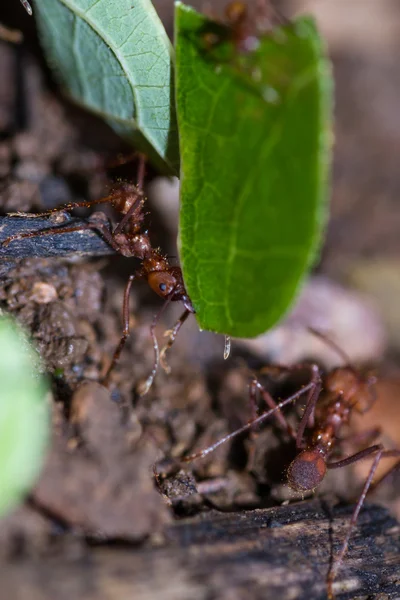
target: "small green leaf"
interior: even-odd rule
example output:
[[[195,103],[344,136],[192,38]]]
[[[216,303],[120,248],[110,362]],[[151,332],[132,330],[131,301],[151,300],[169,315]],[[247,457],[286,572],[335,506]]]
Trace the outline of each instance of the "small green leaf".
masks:
[[[48,401],[46,397],[48,389],[41,375],[38,374],[38,357],[29,344],[25,336],[10,318],[0,317],[0,379],[1,383],[0,414],[0,515],[3,515],[21,501],[35,481],[41,468],[49,437],[50,422]]]
[[[181,263],[186,287],[197,313],[198,322],[202,328],[240,337],[256,336],[273,326],[289,307],[309,266],[315,257],[325,219],[331,142],[331,81],[330,70],[314,20],[304,17],[261,38],[258,47],[252,52],[239,52],[230,40],[228,28],[211,22],[192,9],[176,3],[176,79],[177,109],[181,149],[181,193],[180,238]]]
[[[54,68],[66,89],[74,100],[102,116],[119,134],[131,141],[165,171],[176,172],[179,164],[179,155],[172,81],[172,48],[162,24],[150,0],[39,0],[34,4],[40,35],[50,63]]]

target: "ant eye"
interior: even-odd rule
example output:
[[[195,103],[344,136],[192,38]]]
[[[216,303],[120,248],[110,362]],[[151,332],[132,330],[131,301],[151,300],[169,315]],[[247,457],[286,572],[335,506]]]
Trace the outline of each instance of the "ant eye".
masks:
[[[176,286],[176,280],[174,276],[167,272],[156,272],[150,273],[148,279],[148,283],[155,293],[164,298],[171,294]]]

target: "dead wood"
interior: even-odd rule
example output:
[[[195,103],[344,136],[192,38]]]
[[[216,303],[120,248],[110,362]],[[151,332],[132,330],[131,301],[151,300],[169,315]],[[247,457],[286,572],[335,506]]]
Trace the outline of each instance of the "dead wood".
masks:
[[[41,258],[79,256],[96,256],[113,254],[115,252],[98,233],[89,229],[85,231],[78,231],[62,234],[40,236],[13,240],[8,246],[0,246],[0,265],[19,259],[36,257]],[[64,212],[65,220],[58,224],[46,217],[40,218],[34,218],[23,216],[12,216],[0,217],[0,244],[6,239],[12,236],[33,231],[41,231],[56,227],[74,226],[85,225],[91,219],[69,218]]]
[[[214,511],[176,522],[143,545],[85,548],[81,556],[53,555],[49,557],[3,563],[0,567],[3,597],[19,600],[45,600],[83,598],[92,600],[125,599],[146,600],[159,598],[163,600],[240,600],[244,599],[321,600],[326,598],[325,579],[332,553],[338,551],[351,513],[351,507],[330,508],[317,499],[289,506],[232,513],[221,513]],[[335,586],[337,599],[372,598],[386,599],[400,597],[399,525],[381,506],[367,505],[362,511],[346,559]]]

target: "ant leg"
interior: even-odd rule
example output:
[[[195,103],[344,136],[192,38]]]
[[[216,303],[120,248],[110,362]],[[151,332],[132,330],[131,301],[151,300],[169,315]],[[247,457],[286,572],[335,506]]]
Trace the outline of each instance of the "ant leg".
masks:
[[[305,369],[309,369],[311,373],[311,382],[313,386],[307,397],[305,410],[302,417],[296,436],[296,445],[299,449],[303,447],[303,438],[305,429],[307,426],[312,427],[314,423],[314,418],[315,406],[321,390],[321,379],[319,367],[315,364],[303,363],[300,364],[288,366],[282,365],[272,365],[264,367],[260,370],[260,374],[278,374],[282,372],[288,373]]]
[[[359,414],[364,414],[368,412],[376,402],[378,398],[377,391],[375,385],[377,381],[377,377],[370,375],[366,380],[365,384],[368,390],[370,399],[368,403],[364,406],[360,406],[357,404],[355,408]]]
[[[15,212],[7,213],[7,216],[13,217],[36,218],[40,218],[44,217],[49,216],[56,213],[65,211],[69,211],[75,208],[91,208],[91,207],[99,204],[112,203],[114,195],[113,194],[99,199],[89,201],[75,202],[64,204],[52,209],[35,213]]]
[[[103,236],[106,241],[114,250],[118,251],[119,247],[115,243],[110,232],[106,226],[98,223],[83,223],[77,226],[64,226],[29,232],[16,234],[7,238],[1,242],[1,245],[5,247],[9,245],[12,241],[23,239],[68,233],[71,233],[77,231],[84,231],[90,229],[97,231]]]
[[[160,353],[157,339],[155,333],[155,329],[160,318],[171,301],[173,296],[171,294],[166,300],[158,313],[154,317],[150,327],[150,334],[153,340],[154,358],[153,368],[149,376],[142,386],[140,386],[139,391],[140,396],[146,395],[154,381],[160,359]]]
[[[382,431],[381,427],[376,427],[365,431],[357,433],[344,437],[336,437],[337,441],[341,443],[345,443],[349,441],[356,445],[367,444],[371,444],[381,435]]]
[[[351,361],[350,358],[344,350],[326,334],[310,326],[307,327],[309,332],[322,341],[329,347],[339,355],[346,365],[351,365]]]
[[[74,228],[74,226],[68,227],[50,227],[46,230],[34,231],[18,234],[8,237],[0,244],[7,247],[13,240],[39,237],[46,235],[52,235],[88,229],[97,229],[104,237],[111,247],[118,251],[120,247],[115,244],[109,231],[104,225],[92,224],[87,224]],[[50,210],[37,213],[22,213],[24,212],[9,213],[8,216],[13,217],[18,217],[41,218],[65,211],[69,211],[75,208],[79,208],[84,207],[89,208],[95,205],[107,203],[112,203],[115,199],[115,193],[97,200],[80,202],[69,203]]]
[[[129,298],[130,292],[133,282],[137,276],[136,274],[130,276],[126,285],[124,293],[123,304],[122,318],[123,324],[123,333],[121,337],[118,345],[115,351],[110,365],[101,383],[106,387],[110,386],[109,385],[110,376],[117,363],[119,359],[128,337],[130,328],[129,323]]]
[[[311,375],[311,381],[316,382],[320,380],[320,373],[319,368],[316,364],[310,363],[299,363],[295,365],[269,365],[262,368],[259,372],[260,375],[269,375],[273,377],[278,375],[278,376],[282,373],[287,373],[287,374],[298,371],[309,370]],[[308,426],[312,427],[314,423],[314,413],[310,412],[309,421]]]
[[[139,159],[137,175],[137,186],[139,190],[143,189],[144,182],[146,170],[146,156],[142,154],[139,154]]]
[[[41,218],[65,211],[70,211],[75,208],[90,208],[99,204],[111,204],[118,210],[116,203],[120,199],[123,192],[117,190],[108,195],[96,200],[78,202],[74,202],[62,205],[53,209],[36,213],[27,213],[19,212],[9,213],[8,216],[31,218]],[[131,208],[113,233],[114,236],[125,226],[126,222],[137,208],[138,202],[142,200],[142,195],[139,189],[138,198]],[[29,234],[18,234],[18,240],[22,237],[33,237],[45,234],[42,232],[32,232]],[[17,238],[13,236],[5,240],[6,245]],[[106,238],[112,247],[117,248],[111,243],[109,238]]]
[[[252,408],[253,417],[256,416],[255,405],[255,390],[258,390],[266,404],[270,409],[276,408],[277,404],[270,394],[260,382],[255,377],[250,384],[250,390],[249,395]],[[296,435],[292,427],[287,420],[280,410],[278,410],[275,415],[280,424],[284,430],[288,432],[290,436],[296,438]]]
[[[160,363],[166,373],[170,373],[170,368],[165,359],[166,352],[171,348],[175,340],[180,329],[188,317],[192,313],[187,308],[185,310],[177,321],[172,329],[165,332],[163,335],[169,337],[167,344],[161,349],[160,356]]]
[[[347,466],[364,458],[374,453],[379,451],[383,448],[381,444],[378,444],[371,446],[345,458],[335,462],[327,462],[327,468],[331,469],[340,468]],[[387,451],[390,452],[397,452],[395,451]]]
[[[121,232],[130,220],[132,216],[132,215],[137,209],[139,205],[143,200],[143,197],[141,191],[140,194],[139,192],[135,201],[129,209],[127,213],[126,213],[118,224],[113,231],[112,235],[114,236]]]
[[[353,463],[370,455],[376,453],[374,460],[353,513],[345,538],[340,551],[334,560],[329,570],[327,578],[328,596],[330,600],[334,599],[333,590],[333,583],[347,551],[350,537],[355,526],[362,506],[366,496],[371,486],[374,475],[381,459],[383,458],[400,456],[400,450],[384,450],[383,446],[379,444],[365,449],[343,460],[333,463],[327,463],[328,468],[338,468]]]
[[[133,151],[128,154],[124,154],[120,153],[117,157],[116,159],[113,159],[105,161],[105,168],[108,169],[113,169],[117,167],[125,165],[133,161],[138,157],[138,153],[137,151]]]
[[[276,409],[277,404],[269,393],[254,375],[249,385],[249,398],[251,421],[253,421],[258,417],[257,402],[257,391],[259,392],[267,406],[271,409]],[[256,446],[255,448],[255,441],[258,435],[256,426],[254,426],[250,429],[249,436],[251,443],[249,448],[247,465],[251,472],[252,466],[254,463]],[[286,420],[281,410],[277,410],[275,416],[283,429],[288,431],[290,435],[295,435],[290,425]]]
[[[374,491],[377,487],[391,475],[400,468],[400,461],[398,461],[382,476],[375,482],[371,484],[370,489],[370,491]]]
[[[304,433],[307,426],[313,427],[314,423],[314,419],[315,407],[321,393],[322,383],[320,372],[317,365],[311,365],[311,384],[312,386],[307,396],[306,405],[297,432],[296,441],[296,445],[298,449],[304,448]]]
[[[255,426],[261,423],[290,403],[296,400],[304,393],[308,392],[313,388],[313,384],[309,383],[301,389],[291,396],[277,404],[274,408],[272,408],[256,418],[251,420],[245,425],[217,441],[216,443],[200,451],[182,458],[182,462],[190,462],[196,459],[202,458],[212,452],[221,445],[226,442],[251,429]]]

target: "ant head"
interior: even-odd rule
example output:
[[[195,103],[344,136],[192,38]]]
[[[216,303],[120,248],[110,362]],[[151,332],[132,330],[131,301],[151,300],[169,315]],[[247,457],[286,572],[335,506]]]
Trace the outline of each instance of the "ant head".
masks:
[[[324,388],[329,392],[335,395],[347,397],[353,396],[355,392],[360,386],[360,379],[358,374],[350,367],[338,367],[329,373],[325,379]]]
[[[152,290],[162,298],[168,298],[175,289],[177,285],[177,281],[173,274],[172,274],[167,271],[155,271],[150,273],[148,277],[148,282]]]
[[[325,378],[325,389],[336,396],[340,396],[351,401],[356,410],[362,413],[366,412],[376,400],[376,396],[374,386],[376,382],[376,377],[371,375],[364,377],[350,366],[336,368]]]
[[[239,1],[232,1],[226,6],[225,11],[225,15],[230,24],[235,25],[242,22],[246,20],[247,16],[247,10],[246,6],[243,2]]]
[[[311,491],[319,485],[325,476],[327,468],[325,459],[318,450],[304,450],[293,460],[288,469],[287,473],[289,486],[294,490],[300,492]]]

